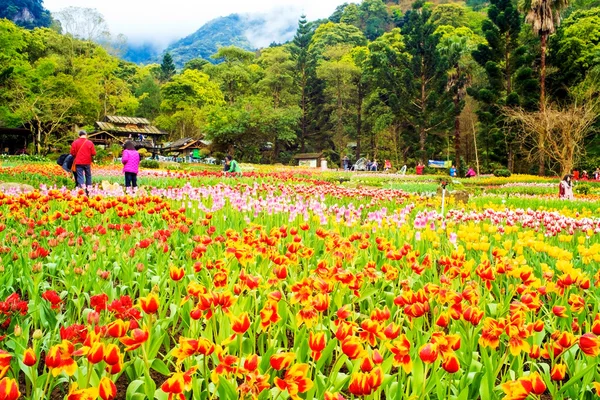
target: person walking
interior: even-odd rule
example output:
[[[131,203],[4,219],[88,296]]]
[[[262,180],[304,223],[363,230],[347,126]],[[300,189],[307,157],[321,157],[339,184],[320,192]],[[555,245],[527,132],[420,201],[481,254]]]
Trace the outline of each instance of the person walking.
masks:
[[[130,187],[137,188],[137,175],[139,171],[140,160],[140,156],[134,145],[133,141],[128,141],[124,143],[124,148],[122,156],[123,170],[125,177],[125,187],[128,188]]]
[[[74,157],[73,166],[73,170],[75,171],[77,178],[77,186],[82,187],[86,190],[86,195],[88,192],[88,187],[92,185],[91,165],[96,152],[94,145],[91,141],[87,139],[87,133],[84,129],[79,132],[79,138],[72,143],[70,154]]]

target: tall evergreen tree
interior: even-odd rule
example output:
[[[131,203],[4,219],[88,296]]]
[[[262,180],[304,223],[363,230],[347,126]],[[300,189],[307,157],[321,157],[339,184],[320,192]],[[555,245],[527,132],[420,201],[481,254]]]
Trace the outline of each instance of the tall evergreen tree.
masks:
[[[436,27],[429,20],[431,13],[431,7],[419,1],[413,4],[413,9],[406,13],[401,27],[405,40],[407,52],[411,54],[410,75],[408,82],[408,95],[405,100],[405,107],[407,119],[418,135],[419,149],[419,158],[424,162],[427,157],[427,139],[429,134],[446,130],[451,117],[452,105],[450,97],[445,91],[446,80],[446,70],[437,48],[439,37],[434,34]]]
[[[290,49],[292,57],[296,64],[296,68],[295,83],[299,90],[300,94],[300,105],[301,110],[300,127],[300,147],[302,152],[305,152],[306,143],[306,139],[308,135],[309,117],[309,81],[311,73],[315,76],[315,68],[310,68],[308,60],[308,49],[314,32],[303,14],[298,22],[298,27]]]
[[[168,51],[163,57],[163,59],[161,65],[161,79],[164,83],[165,82],[169,81],[174,74],[175,76],[176,70],[176,68],[172,57],[170,53]]]
[[[485,69],[486,79],[485,83],[469,89],[468,93],[481,103],[477,114],[482,127],[484,152],[486,164],[493,162],[508,163],[509,169],[513,170],[513,164],[516,153],[516,142],[511,135],[505,136],[506,129],[504,119],[501,112],[501,106],[523,106],[528,108],[537,103],[537,93],[531,86],[535,84],[531,67],[532,59],[527,49],[519,44],[519,36],[522,25],[522,20],[516,7],[511,0],[491,0],[491,4],[488,10],[488,18],[483,22],[482,31],[488,44],[480,44],[472,54],[475,61]]]

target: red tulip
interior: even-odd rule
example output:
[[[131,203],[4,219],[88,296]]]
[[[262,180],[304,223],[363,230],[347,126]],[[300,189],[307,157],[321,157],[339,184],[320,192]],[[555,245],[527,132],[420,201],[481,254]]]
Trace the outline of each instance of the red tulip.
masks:
[[[23,358],[23,364],[24,364],[29,367],[34,366],[37,362],[37,358],[32,348],[27,348],[24,353]]]
[[[235,333],[239,335],[243,335],[249,328],[250,326],[250,322],[249,318],[248,313],[244,312],[239,317],[233,316],[231,316],[232,322],[232,329]]]
[[[600,340],[595,334],[591,333],[586,333],[580,337],[579,342],[579,346],[582,352],[587,355],[592,357],[596,357],[600,352]]]
[[[19,398],[21,394],[19,390],[17,382],[11,378],[5,377],[0,380],[0,400],[15,400]]]
[[[99,396],[104,400],[112,400],[116,397],[117,391],[116,386],[112,380],[104,376],[100,381],[99,386]]]
[[[566,365],[564,364],[556,364],[552,369],[550,375],[552,380],[559,381],[563,380],[565,378],[566,372]]]
[[[156,313],[159,307],[159,300],[158,296],[154,293],[150,292],[152,293],[149,294],[145,297],[141,297],[139,298],[139,302],[140,306],[145,313],[148,314],[152,314]]]

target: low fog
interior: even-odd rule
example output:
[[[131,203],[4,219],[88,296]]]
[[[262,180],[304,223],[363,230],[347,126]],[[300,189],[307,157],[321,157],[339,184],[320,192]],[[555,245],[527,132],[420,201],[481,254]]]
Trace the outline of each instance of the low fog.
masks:
[[[265,20],[264,29],[247,31],[248,39],[257,47],[267,46],[273,42],[282,42],[291,38],[299,17],[303,13],[311,20],[328,17],[343,0],[259,0],[252,2],[244,0],[231,0],[226,2],[210,1],[171,0],[167,2],[158,2],[154,0],[44,0],[44,7],[55,13],[69,6],[94,8],[103,15],[113,35],[124,34],[130,44],[151,43],[160,51],[173,42],[194,32],[209,20],[234,13],[249,14],[253,18]]]

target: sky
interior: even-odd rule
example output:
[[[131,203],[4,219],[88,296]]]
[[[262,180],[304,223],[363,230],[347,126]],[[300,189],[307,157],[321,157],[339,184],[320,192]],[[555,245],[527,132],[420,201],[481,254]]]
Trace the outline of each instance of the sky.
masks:
[[[133,43],[151,42],[160,47],[166,47],[169,43],[193,33],[209,20],[234,13],[250,13],[267,14],[267,19],[276,24],[280,24],[285,20],[297,20],[302,13],[306,14],[308,20],[313,20],[330,16],[338,5],[342,4],[345,0],[159,0],[44,0],[44,6],[53,13],[70,6],[93,8],[97,9],[105,18],[109,25],[111,33],[115,35],[121,33],[127,36],[129,41]],[[273,37],[274,41],[281,39]]]

